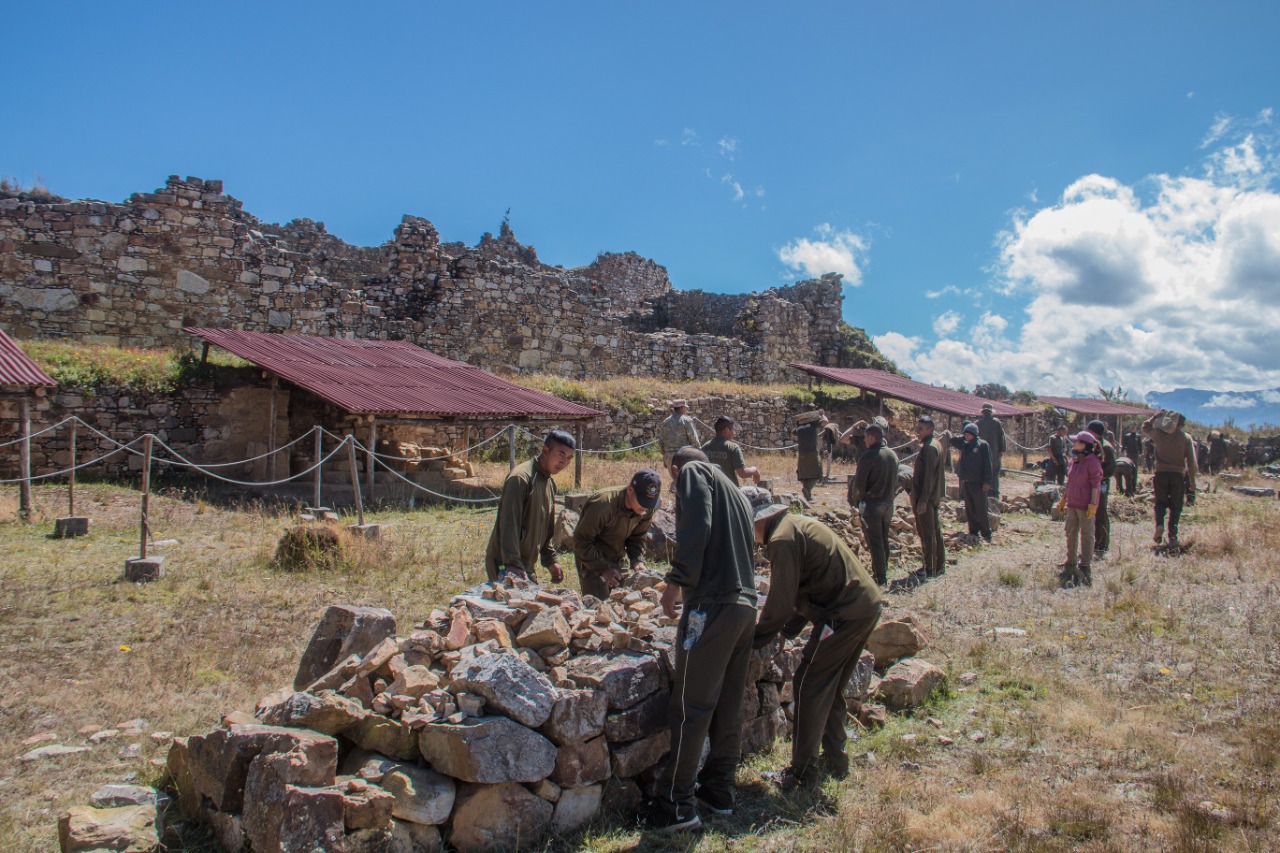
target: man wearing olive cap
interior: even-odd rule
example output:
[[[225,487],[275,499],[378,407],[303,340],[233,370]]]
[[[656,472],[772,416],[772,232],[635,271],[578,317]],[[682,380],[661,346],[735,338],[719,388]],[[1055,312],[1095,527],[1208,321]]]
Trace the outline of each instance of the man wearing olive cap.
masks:
[[[664,470],[670,466],[673,453],[685,446],[699,447],[700,442],[692,417],[687,415],[687,401],[680,399],[671,401],[672,414],[660,423],[659,438],[664,460]]]
[[[981,408],[983,414],[975,423],[979,431],[979,436],[989,447],[992,471],[991,486],[989,493],[992,497],[999,497],[1000,489],[999,483],[1002,466],[1002,456],[1006,449],[1006,436],[1001,422],[993,413],[993,403],[984,403]]]
[[[878,416],[869,424],[861,420],[854,428],[862,427],[866,449],[859,458],[854,479],[849,488],[849,502],[859,511],[871,556],[872,574],[876,582],[882,585],[887,585],[888,546],[893,512],[893,503],[898,484],[898,459],[895,453],[884,444],[888,421]]]

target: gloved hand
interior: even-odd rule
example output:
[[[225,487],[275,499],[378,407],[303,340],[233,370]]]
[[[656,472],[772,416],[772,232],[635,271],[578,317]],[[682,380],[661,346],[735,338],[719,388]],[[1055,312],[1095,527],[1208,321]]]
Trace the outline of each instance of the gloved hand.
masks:
[[[1060,513],[1065,512],[1066,504],[1066,500],[1064,496],[1056,505],[1056,510]]]
[[[1089,520],[1095,518],[1098,508],[1096,504],[1092,504],[1088,506],[1086,515]]]

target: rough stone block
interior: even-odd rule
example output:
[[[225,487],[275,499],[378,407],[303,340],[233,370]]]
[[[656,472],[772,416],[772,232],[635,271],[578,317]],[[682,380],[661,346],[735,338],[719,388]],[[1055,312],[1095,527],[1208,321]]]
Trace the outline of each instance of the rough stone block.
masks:
[[[152,805],[99,809],[83,806],[74,806],[59,817],[58,832],[62,853],[99,853],[104,850],[119,853],[156,853],[161,849],[156,829],[156,807]]]
[[[539,731],[557,744],[580,742],[596,737],[605,730],[608,698],[604,691],[588,690],[560,690],[548,718]]]
[[[217,809],[226,812],[238,812],[242,809],[245,785],[251,763],[262,753],[299,751],[305,754],[308,765],[325,770],[320,784],[331,784],[336,774],[337,742],[331,737],[305,730],[255,725],[233,724],[226,728],[217,729],[206,735],[188,738],[186,756],[194,789],[200,796],[208,798]]]
[[[626,744],[615,745],[612,750],[612,766],[614,775],[623,778],[636,776],[652,767],[668,752],[670,745],[670,730],[663,730],[641,740]]]
[[[100,788],[91,795],[89,804],[98,809],[138,806],[165,807],[172,800],[169,796],[150,787],[122,784],[109,784]]]
[[[126,581],[137,583],[151,582],[164,577],[164,566],[165,558],[161,556],[153,556],[147,558],[135,557],[126,561],[124,574]]]
[[[603,690],[607,694],[610,710],[620,710],[632,707],[658,690],[661,685],[661,666],[657,659],[649,655],[626,651],[616,651],[595,655],[584,655],[570,660],[566,665],[569,676],[579,687]]]
[[[331,691],[321,691],[315,694],[285,690],[272,694],[261,701],[255,711],[255,717],[265,725],[309,729],[330,735],[336,735],[368,717],[370,713],[358,702]]]
[[[353,537],[369,540],[374,540],[380,538],[384,525],[378,524],[368,523],[364,524],[349,525],[347,528]]]
[[[627,742],[641,739],[660,731],[668,725],[667,713],[670,700],[669,693],[665,691],[660,691],[630,708],[609,714],[605,720],[605,734],[611,742]]]
[[[299,749],[294,751],[263,754],[254,759],[249,769],[244,791],[243,810],[243,823],[245,835],[255,851],[273,851],[285,849],[282,844],[283,828],[288,817],[285,810],[290,799],[289,790],[294,786],[313,788],[330,784],[335,780],[329,768],[311,764],[306,754]],[[342,819],[341,796],[339,792],[339,823]],[[308,805],[314,801],[307,799]]]
[[[518,656],[506,652],[479,657],[463,668],[455,668],[452,677],[452,687],[455,692],[466,691],[482,696],[490,708],[508,716],[525,726],[536,727],[546,722],[557,699],[557,691],[548,680]]]
[[[166,767],[176,793],[181,814],[188,819],[193,819],[199,814],[201,801],[200,794],[196,791],[189,763],[188,750],[188,737],[174,737],[171,743],[166,761]]]
[[[549,646],[566,647],[571,639],[571,630],[560,608],[552,607],[531,615],[523,625],[517,637],[517,643],[524,648],[539,649]]]
[[[351,785],[341,788],[344,802],[344,823],[347,831],[368,829],[389,831],[395,797],[383,788],[362,784],[362,786]]]
[[[855,668],[843,689],[842,695],[847,704],[851,705],[865,701],[870,691],[872,676],[873,678],[875,660],[873,655],[864,649]]]
[[[362,748],[372,752],[400,759],[410,759],[418,756],[417,733],[403,722],[375,714],[371,714],[343,731],[344,736]]]
[[[439,827],[435,825],[426,825],[397,820],[393,819],[392,832],[395,845],[393,849],[394,853],[439,853],[443,848],[443,841]]]
[[[391,808],[391,815],[396,818],[419,824],[437,825],[446,822],[454,806],[456,794],[456,786],[453,780],[430,769],[400,763],[387,772],[382,780],[382,787],[395,798]]]
[[[557,752],[554,769],[549,778],[558,785],[567,788],[576,788],[605,780],[611,773],[611,763],[608,742],[602,735],[588,741],[561,745]]]
[[[554,812],[553,805],[533,794],[521,785],[509,783],[496,785],[467,786],[459,796],[448,842],[460,853],[490,853],[531,848],[547,830]]]
[[[475,783],[535,782],[550,775],[554,769],[557,747],[543,736],[504,717],[488,716],[468,719],[458,724],[431,724],[424,727],[419,736],[420,752],[436,770],[455,778]]]
[[[294,690],[302,690],[326,674],[341,661],[353,655],[363,657],[386,639],[394,635],[396,628],[395,617],[387,609],[339,604],[328,607],[302,656],[294,682]]]
[[[604,786],[596,784],[577,788],[563,790],[555,808],[552,820],[552,826],[555,831],[562,834],[569,834],[577,832],[591,822],[600,812]]]
[[[926,638],[909,615],[899,619],[880,622],[872,632],[866,644],[866,650],[873,655],[877,668],[883,670],[895,662],[914,655],[926,647]]]
[[[921,706],[939,685],[945,681],[946,676],[944,671],[936,665],[916,658],[912,658],[898,663],[889,669],[879,683],[876,694],[889,709],[896,710],[903,710]]]

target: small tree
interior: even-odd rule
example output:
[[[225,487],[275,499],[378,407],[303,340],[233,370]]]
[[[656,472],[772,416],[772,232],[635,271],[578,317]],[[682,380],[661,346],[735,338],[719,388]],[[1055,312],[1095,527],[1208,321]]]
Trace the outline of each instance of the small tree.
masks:
[[[1007,387],[1001,384],[995,383],[987,383],[975,386],[973,393],[976,396],[995,401],[1003,401],[1007,400],[1011,397],[1011,393]]]

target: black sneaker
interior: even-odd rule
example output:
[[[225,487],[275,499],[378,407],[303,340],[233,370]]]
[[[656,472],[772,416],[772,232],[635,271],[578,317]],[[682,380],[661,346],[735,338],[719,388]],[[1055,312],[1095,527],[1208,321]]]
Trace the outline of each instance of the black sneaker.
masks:
[[[702,821],[694,808],[682,810],[670,807],[656,800],[650,800],[642,806],[637,816],[637,824],[640,828],[662,831],[699,831],[702,827]]]
[[[695,792],[695,796],[701,805],[710,813],[725,816],[732,815],[734,811],[734,802],[732,797],[716,790],[698,786]]]

